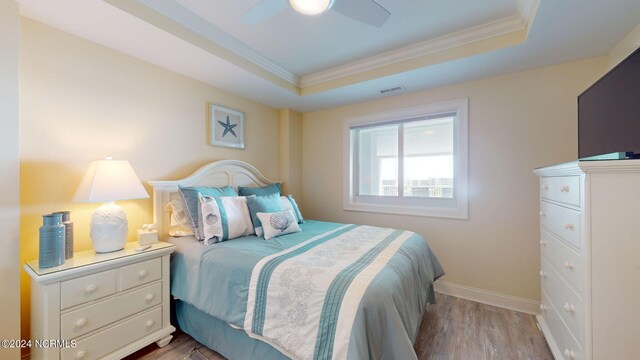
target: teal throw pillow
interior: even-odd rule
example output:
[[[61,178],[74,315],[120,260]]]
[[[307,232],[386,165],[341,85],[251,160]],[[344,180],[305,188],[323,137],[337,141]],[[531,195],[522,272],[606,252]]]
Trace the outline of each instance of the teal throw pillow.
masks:
[[[238,191],[241,196],[251,196],[249,195],[263,196],[275,194],[280,194],[281,188],[281,183],[276,183],[267,186],[261,187],[245,187],[239,186]]]
[[[247,196],[247,203],[256,235],[257,236],[263,236],[263,231],[262,224],[257,215],[258,212],[263,213],[279,212],[284,210],[282,201],[279,193],[263,196],[254,196],[256,195]]]

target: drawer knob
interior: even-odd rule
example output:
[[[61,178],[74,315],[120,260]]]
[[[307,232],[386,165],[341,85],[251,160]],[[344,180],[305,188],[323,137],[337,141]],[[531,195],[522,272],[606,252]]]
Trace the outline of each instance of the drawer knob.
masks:
[[[91,295],[92,294],[97,290],[97,286],[94,284],[90,284],[85,288],[85,292],[87,295]]]
[[[563,185],[562,187],[561,185],[560,191],[563,192],[569,192],[570,189],[568,185]]]
[[[149,294],[146,296],[146,300],[148,304],[149,303],[153,301],[155,297],[155,295],[153,294]]]
[[[547,242],[543,240],[540,240],[540,245],[545,246],[546,246]]]
[[[575,312],[575,308],[574,305],[567,303],[565,303],[564,306],[564,310],[569,313],[573,313]]]
[[[155,322],[152,320],[148,320],[146,324],[147,329],[148,329],[154,326]]]
[[[539,308],[540,308],[541,312],[545,312],[547,311],[547,307],[545,305],[541,304]]]
[[[142,271],[141,269],[138,275],[138,278],[141,280],[145,278],[146,276],[147,278],[148,272],[148,271],[144,269]]]
[[[573,359],[575,358],[575,354],[574,351],[567,349],[565,349],[564,352],[564,356],[569,359]]]
[[[547,273],[542,270],[539,272],[540,277],[545,278],[546,278],[547,274]]]
[[[539,214],[541,217],[545,217],[545,213],[541,211],[540,210]]]
[[[566,269],[571,270],[572,270],[574,266],[572,262],[568,261],[565,261],[564,264],[563,264]]]
[[[84,327],[87,323],[87,320],[83,318],[82,318],[78,320],[76,324],[76,327],[80,328]]]
[[[81,350],[77,352],[75,358],[77,359],[81,359],[85,357],[86,355],[86,351],[82,350]]]
[[[573,231],[575,227],[574,224],[568,223],[564,225],[564,227],[566,230],[570,230]]]

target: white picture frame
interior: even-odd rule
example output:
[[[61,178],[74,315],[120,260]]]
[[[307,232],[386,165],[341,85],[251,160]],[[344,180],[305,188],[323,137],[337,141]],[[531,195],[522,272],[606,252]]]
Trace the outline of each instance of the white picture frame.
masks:
[[[239,149],[245,149],[244,138],[244,113],[213,104],[210,104],[209,119],[209,145],[214,146],[225,147]]]

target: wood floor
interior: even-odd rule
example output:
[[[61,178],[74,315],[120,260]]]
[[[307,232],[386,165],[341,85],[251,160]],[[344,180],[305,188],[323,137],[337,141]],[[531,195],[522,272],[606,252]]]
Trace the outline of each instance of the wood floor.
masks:
[[[537,328],[534,316],[444,295],[437,294],[437,304],[429,306],[422,321],[417,340],[414,347],[419,360],[500,360],[554,360],[541,332]],[[161,349],[153,344],[129,356],[126,360],[140,359],[147,360],[225,360],[222,356],[197,342],[188,335],[178,331],[169,345]]]

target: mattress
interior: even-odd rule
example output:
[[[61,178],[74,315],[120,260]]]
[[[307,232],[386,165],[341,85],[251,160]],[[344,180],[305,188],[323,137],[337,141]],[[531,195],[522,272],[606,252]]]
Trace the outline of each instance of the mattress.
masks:
[[[169,239],[178,247],[171,260],[171,293],[188,307],[207,315],[243,334],[235,337],[257,338],[291,358],[328,358],[364,359],[391,358],[416,359],[413,346],[424,307],[435,301],[433,282],[445,273],[423,238],[415,233],[318,221],[307,221],[301,225],[303,231],[274,238],[268,241],[253,235],[207,246],[189,237]],[[290,299],[277,308],[278,299],[282,299],[290,281],[285,280],[262,284],[266,268],[276,272],[288,262],[299,261],[290,269],[281,270],[293,274],[300,271],[300,261],[327,261],[318,259],[312,252],[322,253],[329,244],[342,240],[343,246],[367,241],[358,238],[353,234],[380,234],[390,245],[382,247],[376,244],[372,249],[381,248],[373,263],[363,256],[362,274],[356,274],[338,288],[349,295],[348,289],[361,287],[361,294],[356,297],[339,298],[333,318],[324,313],[328,296],[321,290],[311,287],[304,291],[324,296],[325,304],[321,314],[299,299]],[[313,260],[291,258],[294,253],[305,253]],[[369,271],[369,278],[363,287],[359,281],[365,271]],[[341,274],[354,272],[352,263],[348,268],[336,272]],[[206,338],[212,334],[190,334],[197,339]],[[316,264],[314,269],[324,271],[326,266]],[[303,308],[304,311],[290,312],[290,307]],[[270,293],[261,293],[260,289],[269,287]],[[287,331],[289,322],[298,324]],[[319,281],[310,278],[309,283],[315,285]],[[330,343],[328,350],[317,350]],[[294,317],[305,315],[304,322]],[[377,264],[378,268],[371,272],[372,264]],[[277,258],[283,260],[269,267]],[[346,308],[351,309],[352,315],[348,316]],[[313,325],[316,319],[321,326]],[[225,354],[233,359],[235,354]],[[256,326],[255,318],[260,320]]]

